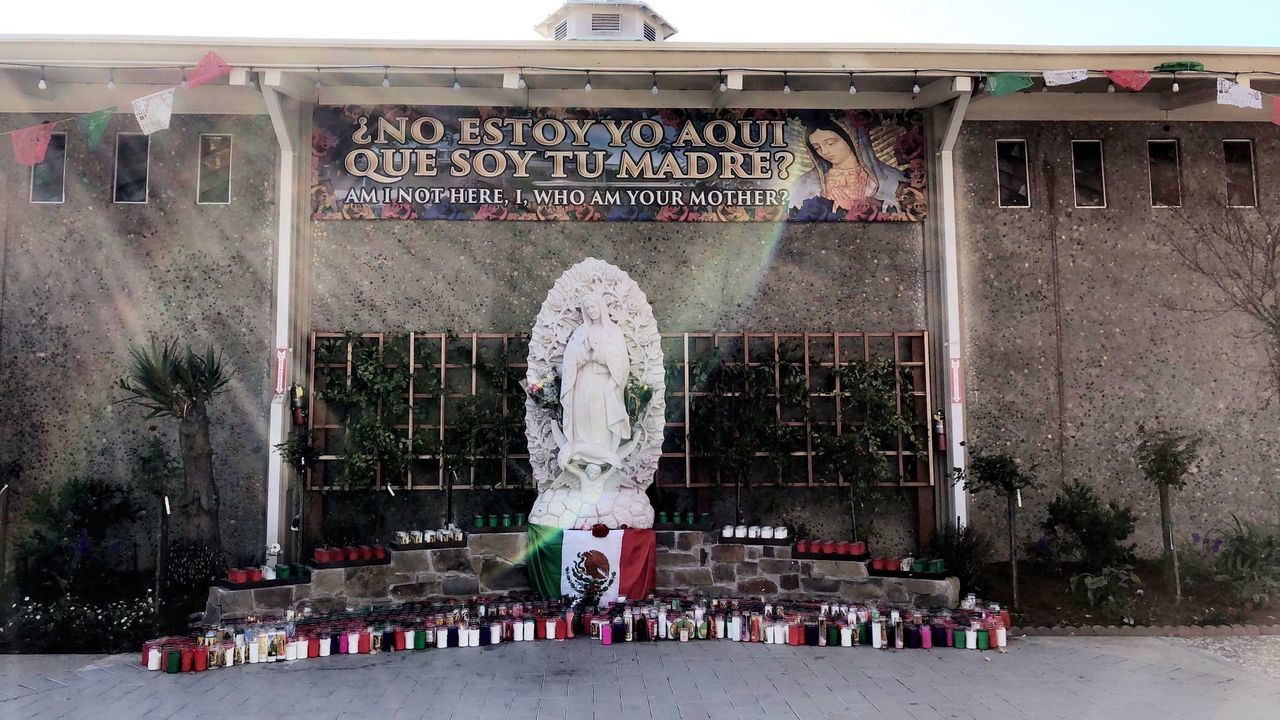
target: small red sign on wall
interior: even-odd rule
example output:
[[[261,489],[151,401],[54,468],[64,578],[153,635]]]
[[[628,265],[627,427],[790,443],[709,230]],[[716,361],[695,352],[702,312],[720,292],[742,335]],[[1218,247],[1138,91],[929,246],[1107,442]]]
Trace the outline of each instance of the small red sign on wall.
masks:
[[[283,394],[286,389],[287,362],[288,348],[277,348],[276,352],[274,393],[277,395]]]
[[[957,404],[963,403],[963,391],[961,367],[961,362],[960,358],[950,358],[951,402]]]

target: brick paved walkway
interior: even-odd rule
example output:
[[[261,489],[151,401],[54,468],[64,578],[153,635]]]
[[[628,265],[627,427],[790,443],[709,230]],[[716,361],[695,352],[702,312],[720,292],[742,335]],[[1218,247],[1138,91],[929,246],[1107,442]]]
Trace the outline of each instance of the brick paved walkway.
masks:
[[[0,718],[182,718],[241,717],[329,719],[334,718],[496,719],[511,718],[597,719],[780,718],[795,720],[874,717],[907,720],[946,718],[1124,718],[1268,720],[1280,719],[1280,681],[1177,642],[1148,638],[1035,638],[1016,641],[1007,654],[948,651],[885,652],[736,644],[724,642],[599,645],[585,640],[371,656],[347,656],[175,677],[146,672],[134,666],[135,656],[0,656]]]

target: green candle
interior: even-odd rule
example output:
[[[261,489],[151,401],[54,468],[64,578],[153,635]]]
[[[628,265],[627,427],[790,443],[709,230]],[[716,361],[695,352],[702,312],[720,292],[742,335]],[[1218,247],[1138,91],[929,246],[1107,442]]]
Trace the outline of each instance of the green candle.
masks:
[[[979,629],[977,632],[977,646],[979,650],[988,650],[990,646],[989,643],[989,633],[987,629]]]
[[[169,648],[165,650],[166,668],[166,672],[177,674],[180,670],[180,665],[181,655],[180,651],[174,648]]]
[[[965,640],[965,632],[963,628],[956,628],[955,632],[953,633],[954,647],[958,649],[966,649]]]
[[[424,650],[426,646],[426,630],[419,628],[414,634],[414,650]]]

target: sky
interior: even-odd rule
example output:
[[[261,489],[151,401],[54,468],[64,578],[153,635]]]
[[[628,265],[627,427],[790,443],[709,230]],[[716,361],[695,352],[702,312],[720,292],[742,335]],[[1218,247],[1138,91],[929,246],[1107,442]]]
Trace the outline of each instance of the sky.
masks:
[[[777,0],[649,0],[649,4],[680,31],[672,40],[696,42],[952,43],[1018,45],[1169,45],[1280,46],[1280,0],[908,0]],[[60,0],[56,3],[16,2],[5,11],[0,34],[175,35],[179,36],[391,40],[475,40],[538,41],[532,27],[560,5],[557,0],[420,0],[398,3],[359,2],[328,0],[221,0],[211,3],[140,0],[117,3],[98,0]]]

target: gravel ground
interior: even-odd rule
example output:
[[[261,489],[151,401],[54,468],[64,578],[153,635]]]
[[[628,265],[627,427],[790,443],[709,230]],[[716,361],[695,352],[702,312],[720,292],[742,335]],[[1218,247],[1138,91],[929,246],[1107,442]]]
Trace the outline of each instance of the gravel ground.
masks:
[[[1280,636],[1258,636],[1254,637],[1214,637],[1192,638],[1171,638],[1170,640],[1186,646],[1203,650],[1235,663],[1260,671],[1274,678],[1280,678]]]

